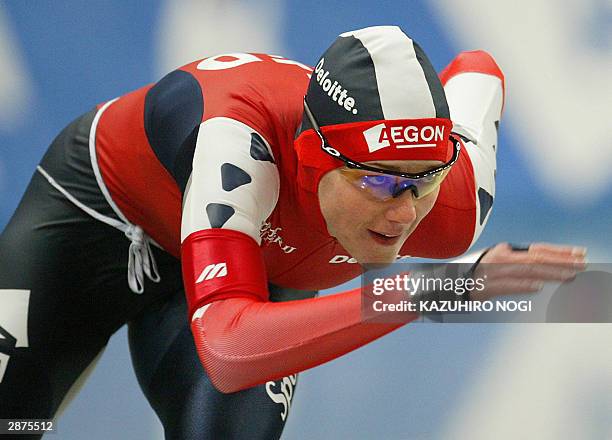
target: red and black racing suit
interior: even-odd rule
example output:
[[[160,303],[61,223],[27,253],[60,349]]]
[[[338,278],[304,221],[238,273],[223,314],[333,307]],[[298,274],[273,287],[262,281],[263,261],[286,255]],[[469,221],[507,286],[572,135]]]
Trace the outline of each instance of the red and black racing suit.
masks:
[[[358,276],[362,269],[328,232],[319,208],[316,189],[309,185],[310,164],[302,162],[293,142],[302,122],[303,100],[311,69],[296,62],[264,54],[236,54],[199,60],[174,71],[156,83],[103,104],[74,121],[56,138],[40,164],[16,212],[0,238],[0,380],[0,418],[53,418],[71,387],[119,327],[129,322],[131,351],[140,384],[171,438],[280,437],[298,372],[340,356],[403,325],[372,323],[361,319],[359,290],[315,298],[316,291],[335,286]],[[443,184],[435,206],[403,246],[399,255],[441,259],[463,254],[476,239],[486,222],[494,194],[495,142],[494,97],[478,104],[486,110],[475,124],[483,124],[480,132],[466,125],[460,134],[465,142],[460,157]],[[466,69],[502,77],[482,53],[457,60],[442,75],[444,84]],[[468,68],[474,57],[477,67]]]

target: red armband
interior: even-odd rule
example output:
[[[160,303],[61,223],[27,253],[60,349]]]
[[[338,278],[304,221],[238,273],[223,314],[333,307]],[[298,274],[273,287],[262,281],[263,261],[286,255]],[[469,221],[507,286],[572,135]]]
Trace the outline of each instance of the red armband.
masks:
[[[252,238],[242,232],[226,229],[209,229],[191,233],[182,243],[181,250],[183,280],[185,289],[190,318],[194,311],[213,300],[235,297],[254,297],[265,301],[268,297],[265,263],[259,246]]]

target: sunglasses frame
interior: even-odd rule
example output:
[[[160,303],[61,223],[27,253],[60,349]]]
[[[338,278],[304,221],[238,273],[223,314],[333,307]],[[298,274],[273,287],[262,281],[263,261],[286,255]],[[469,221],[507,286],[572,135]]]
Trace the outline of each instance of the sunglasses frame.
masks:
[[[400,189],[399,191],[395,191],[392,193],[387,193],[383,196],[376,195],[370,191],[367,191],[372,197],[378,200],[382,201],[386,201],[398,197],[405,192],[409,190],[414,194],[415,199],[420,200],[431,192],[431,190],[424,194],[418,194],[419,187],[413,183],[405,186],[401,187],[406,181],[399,183]],[[353,169],[345,167],[344,169],[341,169],[341,173],[350,175],[351,171],[363,171],[358,169]],[[359,177],[349,177],[345,177],[354,184],[361,179]],[[409,181],[418,181],[423,178],[408,178]],[[365,189],[362,185],[354,185],[361,189]],[[376,173],[389,176],[388,174],[384,173]],[[434,188],[440,185],[441,180]],[[446,170],[439,172],[444,174]],[[442,178],[442,180],[446,177],[446,173]],[[397,178],[398,176],[391,176]]]
[[[453,155],[448,162],[431,170],[419,173],[411,173],[396,171],[374,167],[365,164],[351,159],[341,153],[330,144],[322,132],[318,123],[315,117],[309,108],[305,98],[304,100],[304,111],[309,120],[310,124],[321,140],[321,148],[325,153],[342,161],[348,168],[357,169],[407,178],[412,179],[420,179],[443,171],[449,168],[458,160],[461,149],[461,142],[453,136],[449,136],[454,145],[454,150]]]

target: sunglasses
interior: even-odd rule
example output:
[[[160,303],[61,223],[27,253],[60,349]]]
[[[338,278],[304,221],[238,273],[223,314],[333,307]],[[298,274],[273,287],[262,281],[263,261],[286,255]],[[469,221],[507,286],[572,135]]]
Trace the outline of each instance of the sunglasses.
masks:
[[[439,187],[449,171],[448,169],[420,178],[405,178],[384,173],[375,173],[370,171],[364,170],[345,168],[341,168],[340,171],[343,177],[356,187],[366,192],[375,199],[383,201],[398,197],[409,189],[413,194],[415,199],[421,199],[430,194]]]
[[[453,155],[449,161],[433,169],[418,173],[408,173],[374,167],[350,159],[331,146],[323,134],[315,117],[304,99],[304,107],[305,113],[312,127],[321,140],[321,149],[326,153],[344,162],[345,168],[341,169],[342,175],[359,188],[367,192],[377,199],[386,200],[397,197],[407,190],[411,190],[417,199],[422,198],[434,191],[442,182],[448,173],[450,168],[458,159],[460,153],[461,145],[459,140],[451,136],[450,137],[454,145]]]

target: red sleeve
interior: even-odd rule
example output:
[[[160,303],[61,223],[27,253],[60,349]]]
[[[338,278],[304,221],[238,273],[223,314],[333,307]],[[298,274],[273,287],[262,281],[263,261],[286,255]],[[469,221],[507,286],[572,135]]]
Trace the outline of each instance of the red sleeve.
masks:
[[[503,73],[491,55],[485,51],[481,50],[467,51],[461,53],[447,66],[440,72],[439,77],[444,86],[453,77],[459,74],[468,72],[481,73],[498,77],[501,81],[502,90],[505,92],[505,78]]]
[[[215,387],[224,393],[234,392],[310,368],[338,357],[372,341],[416,318],[415,314],[398,314],[391,323],[372,322],[373,318],[364,319],[361,312],[361,289],[318,298],[277,303],[268,302],[265,284],[265,272],[250,271],[252,267],[262,268],[263,261],[257,244],[247,235],[232,230],[207,230],[190,235],[183,244],[183,269],[191,320],[191,327],[199,356]],[[241,290],[240,286],[251,286],[250,290]],[[227,263],[225,271],[217,265]],[[212,281],[209,289],[206,284]]]
[[[361,299],[360,288],[349,292],[318,298],[277,303],[263,302],[247,298],[226,299],[212,303],[202,317],[196,317],[192,320],[191,327],[200,358],[216,388],[223,392],[234,392],[305,370],[334,359],[366,344],[400,327],[404,323],[368,323],[361,319]],[[417,315],[411,315],[406,321],[415,319]]]
[[[456,134],[457,125],[471,128],[475,142],[464,142],[465,138],[460,140],[462,147],[458,161],[454,164],[442,185],[435,205],[402,247],[400,254],[429,258],[447,258],[460,255],[467,251],[480,236],[489,217],[495,194],[495,181],[497,130],[503,108],[505,84],[504,75],[492,56],[483,51],[461,52],[440,74],[455,126],[453,130]],[[482,73],[499,79],[500,84],[499,88],[485,80],[463,84],[460,89],[462,93],[456,94],[457,89],[449,90],[448,84],[453,79],[466,73]],[[498,94],[501,98],[498,104],[495,98]]]

